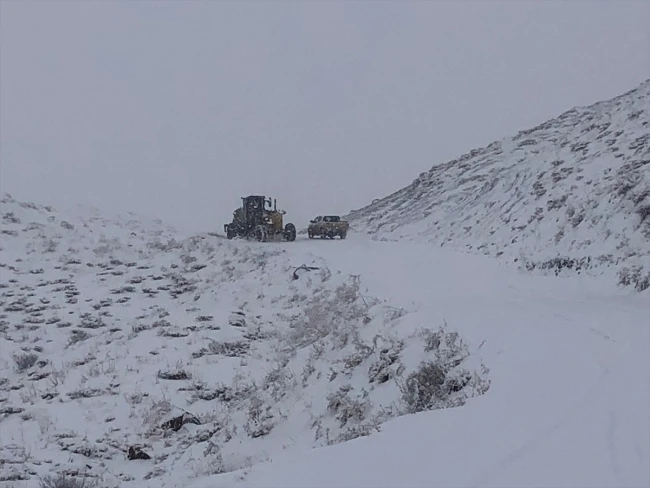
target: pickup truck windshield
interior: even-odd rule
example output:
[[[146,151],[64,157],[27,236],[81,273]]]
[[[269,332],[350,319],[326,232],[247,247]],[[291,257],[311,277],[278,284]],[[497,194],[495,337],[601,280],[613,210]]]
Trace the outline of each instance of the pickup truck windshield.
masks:
[[[340,221],[340,217],[338,216],[325,216],[323,219],[324,222],[338,222]]]

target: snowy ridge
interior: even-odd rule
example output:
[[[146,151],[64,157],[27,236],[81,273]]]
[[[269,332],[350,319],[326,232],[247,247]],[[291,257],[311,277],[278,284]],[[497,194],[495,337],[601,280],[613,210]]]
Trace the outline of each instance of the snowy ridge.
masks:
[[[480,149],[476,149],[455,160],[434,167],[414,180],[412,184],[347,216],[354,228],[371,234],[378,239],[410,239],[498,257],[530,271],[583,272],[595,275],[605,274],[623,285],[631,285],[640,291],[650,287],[650,79],[637,88],[610,100],[570,110],[556,118]]]
[[[91,477],[103,487],[187,486],[189,480],[240,469],[294,452],[337,443],[378,432],[383,422],[405,413],[459,406],[490,389],[489,371],[478,356],[478,336],[470,343],[452,329],[367,294],[361,278],[333,269],[323,258],[288,251],[281,245],[233,242],[207,235],[183,237],[158,222],[144,222],[133,215],[110,217],[84,210],[64,215],[51,208],[20,202],[5,194],[1,200],[0,283],[0,486],[39,487],[38,476],[57,473]]]

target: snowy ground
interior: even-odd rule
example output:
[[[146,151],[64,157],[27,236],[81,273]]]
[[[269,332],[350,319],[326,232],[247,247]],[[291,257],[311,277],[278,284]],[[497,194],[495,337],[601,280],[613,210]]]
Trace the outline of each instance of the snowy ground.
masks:
[[[101,478],[103,486],[216,488],[220,487],[541,486],[650,486],[650,291],[620,290],[604,277],[544,277],[521,274],[484,256],[465,255],[412,242],[378,242],[353,232],[345,242],[299,239],[293,243],[262,244],[225,241],[208,235],[183,240],[157,224],[67,217],[74,230],[61,223],[61,215],[4,200],[2,238],[0,358],[0,442],[2,486],[38,487],[36,475],[67,470]],[[445,386],[467,381],[464,387],[432,399],[435,410],[407,415],[400,386],[424,359],[451,366]],[[161,425],[186,410],[200,425],[188,423],[176,431]],[[35,353],[37,363],[18,373],[13,354]],[[138,444],[153,459],[129,461],[124,450]],[[293,271],[302,264],[320,267],[291,279]],[[162,379],[177,372],[188,379]]]

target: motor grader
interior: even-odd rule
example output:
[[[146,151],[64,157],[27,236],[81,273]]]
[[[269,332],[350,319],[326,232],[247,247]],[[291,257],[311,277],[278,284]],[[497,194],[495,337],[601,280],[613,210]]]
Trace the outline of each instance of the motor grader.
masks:
[[[284,240],[291,242],[296,240],[296,226],[292,223],[283,224],[285,210],[277,210],[277,200],[258,195],[242,196],[242,206],[234,211],[232,222],[223,226],[227,238],[232,239],[236,237],[241,237],[247,239],[254,239],[261,242]]]

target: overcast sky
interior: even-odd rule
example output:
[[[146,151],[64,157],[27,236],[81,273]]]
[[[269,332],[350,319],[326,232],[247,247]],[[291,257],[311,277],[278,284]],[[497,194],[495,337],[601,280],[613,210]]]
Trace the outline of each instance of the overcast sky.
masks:
[[[179,1],[98,1],[0,1],[0,189],[17,197],[51,205],[85,204],[161,217],[181,229],[193,231],[221,230],[244,194],[271,194],[300,229],[315,214],[349,212],[408,184],[421,172],[475,148],[530,127],[573,107],[620,95],[650,77],[650,1],[428,1]]]

